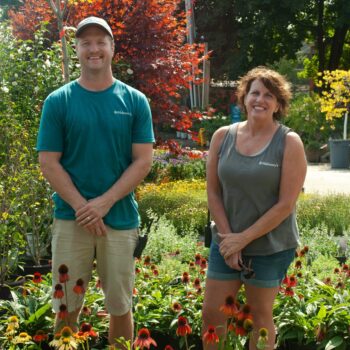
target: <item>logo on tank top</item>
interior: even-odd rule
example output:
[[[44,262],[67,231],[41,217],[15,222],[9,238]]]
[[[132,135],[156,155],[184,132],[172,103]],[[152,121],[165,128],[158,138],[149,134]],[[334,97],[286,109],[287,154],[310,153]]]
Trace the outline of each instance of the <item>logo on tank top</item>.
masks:
[[[263,161],[259,161],[258,165],[259,164],[260,165],[272,167],[278,168],[280,166],[276,163],[271,163]]]
[[[123,115],[132,116],[132,113],[123,111],[120,111],[114,110],[113,114],[114,112],[115,116],[116,114]]]

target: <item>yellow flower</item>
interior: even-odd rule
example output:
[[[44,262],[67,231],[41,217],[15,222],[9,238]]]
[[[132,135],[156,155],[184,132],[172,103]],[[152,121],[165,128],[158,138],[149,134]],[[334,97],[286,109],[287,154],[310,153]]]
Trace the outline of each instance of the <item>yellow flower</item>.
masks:
[[[25,332],[21,332],[20,334],[13,339],[13,343],[16,344],[25,344],[31,342],[32,337]]]

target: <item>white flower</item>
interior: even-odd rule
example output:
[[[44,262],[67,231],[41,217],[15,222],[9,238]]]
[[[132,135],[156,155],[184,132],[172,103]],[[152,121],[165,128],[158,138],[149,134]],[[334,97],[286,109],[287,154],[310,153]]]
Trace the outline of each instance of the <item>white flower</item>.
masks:
[[[48,67],[48,69],[51,65],[51,63],[49,59],[45,59],[47,60],[43,63],[47,66],[45,67]]]
[[[13,86],[17,86],[19,84],[15,81],[13,81],[12,84]]]
[[[126,74],[132,75],[133,74],[133,70],[129,68],[128,68],[126,72],[128,73]]]
[[[6,86],[2,86],[1,89],[3,92],[8,93],[9,91],[9,90]]]
[[[16,72],[14,75],[15,78],[18,78],[18,74]]]
[[[39,87],[37,86],[35,86],[34,91],[36,94],[39,90]]]

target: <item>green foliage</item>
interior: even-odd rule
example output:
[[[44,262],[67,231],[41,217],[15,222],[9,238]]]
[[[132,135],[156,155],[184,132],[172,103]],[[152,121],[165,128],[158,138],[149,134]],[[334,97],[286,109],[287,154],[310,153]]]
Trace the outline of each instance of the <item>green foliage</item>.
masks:
[[[297,76],[302,79],[310,79],[314,81],[317,77],[318,69],[318,64],[319,64],[318,60],[318,56],[314,55],[310,58],[306,57],[303,61],[303,65],[304,67],[302,71],[298,72]]]
[[[141,222],[145,225],[149,224],[151,220],[148,214],[149,208],[158,216],[164,215],[174,226],[178,234],[184,235],[189,231],[194,230],[199,233],[202,233],[206,222],[207,209],[206,198],[205,185],[204,181],[179,181],[166,183],[158,185],[148,184],[140,188],[137,193],[138,194],[139,210],[141,218]]]
[[[298,94],[293,100],[288,114],[284,120],[285,124],[299,134],[304,143],[306,149],[313,149],[318,150],[322,145],[326,144],[334,128],[334,124],[326,121],[324,114],[320,112],[320,103],[318,95],[314,94],[311,95],[307,94]]]
[[[348,231],[350,226],[350,205],[349,196],[340,194],[320,195],[312,194],[314,195],[304,195],[300,197],[297,203],[297,220],[300,228],[307,227],[312,228],[325,226],[328,233],[332,232],[336,235],[341,235]]]
[[[10,27],[4,22],[0,24],[0,59],[2,63],[0,70],[1,81],[0,98],[0,111],[1,115],[10,115],[21,121],[22,124],[26,123],[31,138],[35,139],[41,111],[42,104],[47,95],[63,83],[61,68],[61,52],[60,46],[56,44],[50,47],[49,42],[45,39],[46,31],[45,26],[35,34],[34,40],[17,40],[12,36]]]
[[[230,118],[222,113],[219,113],[212,116],[204,116],[199,120],[195,120],[194,123],[194,130],[198,130],[203,127],[205,131],[204,135],[206,140],[210,141],[215,131],[221,127],[225,126],[230,125]]]
[[[175,226],[164,216],[157,217],[151,210],[147,212],[148,217],[152,222],[150,229],[148,241],[144,254],[152,257],[152,261],[158,265],[164,256],[175,256],[175,259],[181,259],[180,262],[187,262],[192,260],[197,251],[198,234],[193,231],[187,231],[180,240]]]

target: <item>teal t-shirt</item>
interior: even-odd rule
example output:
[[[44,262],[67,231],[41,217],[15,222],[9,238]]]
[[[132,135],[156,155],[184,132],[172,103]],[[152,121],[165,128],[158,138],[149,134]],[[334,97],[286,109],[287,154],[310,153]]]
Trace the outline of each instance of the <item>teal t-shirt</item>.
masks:
[[[83,89],[76,80],[67,84],[50,94],[45,101],[41,119],[37,143],[37,151],[63,152],[60,162],[71,178],[74,184],[83,197],[89,200],[99,196],[106,192],[120,177],[132,162],[132,143],[154,143],[154,138],[150,108],[146,96],[139,91],[115,79],[112,86],[105,90],[96,92]],[[104,218],[106,224],[116,229],[129,229],[138,227],[139,223],[138,207],[132,191],[113,206]],[[56,218],[74,220],[76,215],[73,209],[55,193],[54,197]]]

